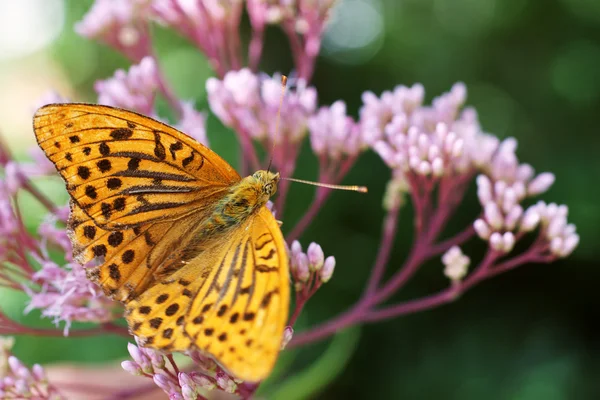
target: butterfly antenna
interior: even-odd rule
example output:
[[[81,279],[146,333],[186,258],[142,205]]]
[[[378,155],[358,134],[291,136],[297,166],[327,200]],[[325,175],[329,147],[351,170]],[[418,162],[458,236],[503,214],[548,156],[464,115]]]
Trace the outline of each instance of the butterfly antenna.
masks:
[[[354,185],[350,186],[330,184],[315,182],[299,179],[282,177],[282,179],[294,182],[307,184],[310,185],[332,189],[340,190],[353,191],[367,194],[368,190],[366,186],[358,186]]]
[[[282,74],[281,79],[281,88],[282,88],[279,106],[276,119],[275,132],[273,138],[273,145],[271,150],[271,154],[267,170],[269,173],[272,162],[276,143],[276,138],[279,132],[279,128],[281,116],[281,111],[283,103],[287,81],[287,76]]]

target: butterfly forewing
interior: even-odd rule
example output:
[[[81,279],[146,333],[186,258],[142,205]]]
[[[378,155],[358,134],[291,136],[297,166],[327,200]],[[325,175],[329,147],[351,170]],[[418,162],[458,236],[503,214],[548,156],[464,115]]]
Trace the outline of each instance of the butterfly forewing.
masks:
[[[240,177],[228,164],[212,151],[180,132],[155,120],[127,111],[104,106],[94,106],[83,104],[47,105],[38,110],[34,117],[34,127],[38,143],[63,177],[74,202],[99,225],[110,229],[128,227],[161,219],[173,219],[189,213],[197,206],[208,204],[223,193],[231,183],[239,181]]]

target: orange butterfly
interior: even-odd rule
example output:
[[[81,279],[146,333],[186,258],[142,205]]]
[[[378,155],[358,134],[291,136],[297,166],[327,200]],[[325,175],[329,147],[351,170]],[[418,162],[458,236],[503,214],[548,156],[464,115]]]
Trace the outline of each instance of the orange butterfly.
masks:
[[[47,105],[39,109],[34,116],[34,129],[38,143],[64,179],[71,198],[71,212],[68,224],[68,231],[77,261],[83,264],[98,258],[102,265],[88,269],[88,278],[97,283],[107,295],[126,304],[125,314],[131,332],[140,338],[145,346],[169,352],[197,349],[210,354],[235,377],[249,382],[265,379],[272,369],[280,349],[290,301],[289,265],[286,246],[279,225],[265,204],[276,191],[279,175],[268,171],[259,171],[243,179],[216,153],[170,126],[136,113],[106,106],[72,103]]]

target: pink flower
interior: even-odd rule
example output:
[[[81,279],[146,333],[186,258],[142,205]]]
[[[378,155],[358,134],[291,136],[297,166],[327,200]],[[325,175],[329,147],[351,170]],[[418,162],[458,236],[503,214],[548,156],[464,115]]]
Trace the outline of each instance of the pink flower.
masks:
[[[314,153],[319,156],[325,156],[333,160],[339,160],[344,156],[356,156],[363,148],[363,140],[360,127],[352,118],[346,115],[346,104],[342,101],[337,101],[329,107],[321,107],[315,115],[311,116],[308,122],[311,144]]]
[[[208,58],[221,77],[229,70],[241,68],[239,41],[237,31],[240,21],[243,8],[243,2],[239,0],[212,0],[196,1],[174,0],[151,0],[150,5],[153,17],[161,23],[169,26],[194,43]]]
[[[99,40],[120,51],[133,61],[138,62],[151,53],[151,47],[147,21],[148,13],[148,1],[144,0],[97,0],[92,7],[80,22],[76,24],[75,29],[82,36]]]
[[[2,243],[12,237],[11,235],[17,230],[19,225],[17,217],[14,212],[11,201],[11,191],[5,181],[0,180],[0,260],[4,259],[3,258],[1,253],[4,246]]]
[[[38,364],[34,364],[31,369],[25,366],[18,358],[11,354],[11,349],[15,340],[11,338],[0,337],[0,398],[5,399],[48,399],[59,400],[64,398],[52,384],[47,379],[44,369]]]
[[[385,91],[378,97],[370,91],[363,93],[362,97],[363,105],[360,111],[360,122],[365,142],[372,145],[377,141],[383,138],[386,127],[392,120],[395,116],[404,116],[405,120],[416,108],[421,106],[424,96],[424,89],[419,83],[411,87],[397,86],[393,92]]]
[[[207,88],[211,109],[226,125],[238,128],[258,140],[268,142],[288,140],[292,142],[298,142],[306,135],[309,116],[313,113],[316,107],[316,90],[299,81],[296,90],[286,92],[281,109],[281,115],[278,135],[276,135],[277,114],[280,109],[282,90],[280,80],[277,76],[272,79],[255,75],[248,69],[229,72],[222,81],[211,77],[207,82]]]
[[[42,269],[32,275],[33,285],[24,288],[30,296],[30,301],[24,312],[28,312],[34,309],[40,309],[43,316],[52,318],[57,326],[61,321],[65,321],[64,336],[68,335],[70,327],[72,321],[93,322],[107,322],[115,318],[113,311],[115,306],[114,302],[103,295],[93,283],[86,278],[85,268],[76,263],[69,263],[63,268],[49,260],[39,260]]]
[[[120,69],[116,71],[113,77],[105,80],[96,81],[95,89],[98,94],[98,103],[133,110],[148,115],[154,115],[154,102],[155,94],[159,86],[156,61],[151,57],[144,57],[139,64],[131,66],[128,72]]]
[[[183,114],[176,127],[176,128],[190,136],[199,142],[207,146],[209,145],[205,127],[206,115],[203,113],[196,111],[192,103],[188,102],[181,102]]]

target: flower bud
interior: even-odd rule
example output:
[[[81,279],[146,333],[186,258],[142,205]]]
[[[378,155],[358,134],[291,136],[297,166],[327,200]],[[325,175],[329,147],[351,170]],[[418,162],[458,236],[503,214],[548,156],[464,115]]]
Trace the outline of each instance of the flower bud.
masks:
[[[328,256],[325,261],[322,269],[320,272],[320,278],[323,283],[324,283],[328,282],[331,278],[333,274],[335,267],[336,261],[334,256]]]

